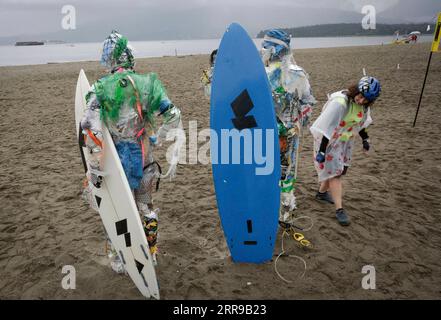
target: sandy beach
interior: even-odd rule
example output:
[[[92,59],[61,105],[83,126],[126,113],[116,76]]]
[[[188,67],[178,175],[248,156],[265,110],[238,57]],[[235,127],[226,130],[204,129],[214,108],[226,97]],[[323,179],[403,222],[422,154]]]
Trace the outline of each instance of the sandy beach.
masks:
[[[305,276],[300,278],[304,265],[295,258],[280,258],[277,269],[293,283],[284,283],[274,271],[274,261],[259,265],[232,263],[223,235],[217,210],[210,165],[194,164],[180,165],[174,182],[162,181],[160,189],[155,195],[155,205],[161,209],[159,220],[159,264],[157,271],[162,299],[437,299],[441,298],[441,121],[441,53],[434,54],[416,129],[412,125],[429,54],[429,44],[419,44],[300,50],[294,51],[296,62],[307,70],[317,103],[313,119],[318,116],[328,94],[346,87],[361,78],[363,68],[382,82],[382,95],[372,108],[374,123],[370,128],[371,152],[367,157],[362,153],[361,139],[357,138],[352,166],[344,180],[344,203],[353,223],[345,229],[336,223],[334,206],[317,202],[314,198],[318,185],[312,158],[312,137],[308,131],[304,137],[299,170],[298,214],[311,217],[315,226],[304,235],[315,245],[310,249],[301,248],[294,240],[284,240],[290,254],[302,257],[308,263]],[[96,61],[0,68],[0,299],[143,299],[128,276],[118,275],[111,270],[105,252],[105,237],[100,217],[81,198],[84,173],[75,134],[74,107],[75,88],[79,72],[83,67],[91,83],[104,75],[104,69]],[[201,71],[208,66],[208,55],[138,59],[136,69],[138,73],[157,72],[172,100],[182,110],[184,127],[188,129],[188,121],[197,119],[199,129],[209,128],[209,101],[204,97],[200,82]],[[61,286],[63,265],[74,265],[78,281],[75,290],[64,290]],[[364,265],[374,265],[377,277],[375,290],[364,290],[361,285]],[[156,150],[156,158],[167,168],[163,148]],[[280,230],[274,253],[279,254],[281,247]]]

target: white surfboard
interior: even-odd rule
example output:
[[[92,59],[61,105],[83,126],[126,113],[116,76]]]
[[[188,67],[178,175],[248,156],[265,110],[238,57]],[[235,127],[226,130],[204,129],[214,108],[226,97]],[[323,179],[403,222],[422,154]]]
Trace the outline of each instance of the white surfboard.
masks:
[[[92,187],[93,197],[99,209],[99,213],[107,233],[112,243],[124,264],[125,269],[141,293],[147,298],[160,299],[159,289],[152,258],[135,201],[111,136],[107,128],[102,125],[103,141],[102,175],[101,187]],[[90,89],[89,83],[83,70],[81,70],[79,76],[76,89],[75,108],[76,131],[79,138],[80,123],[86,108],[85,96]],[[89,171],[88,160],[88,153],[85,147],[82,153],[85,169]]]

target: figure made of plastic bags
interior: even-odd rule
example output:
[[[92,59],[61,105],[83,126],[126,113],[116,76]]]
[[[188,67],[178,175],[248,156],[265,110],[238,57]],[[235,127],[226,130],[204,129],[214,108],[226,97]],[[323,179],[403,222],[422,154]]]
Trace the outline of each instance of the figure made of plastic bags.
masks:
[[[169,99],[165,89],[155,73],[137,74],[134,70],[134,60],[131,48],[126,38],[114,31],[103,43],[102,64],[109,68],[110,73],[96,82],[87,96],[87,109],[81,123],[86,140],[86,145],[93,156],[89,164],[91,169],[84,195],[94,209],[98,209],[91,196],[91,186],[100,183],[98,175],[94,174],[94,169],[99,172],[102,147],[100,143],[102,139],[101,126],[104,125],[108,128],[113,140],[135,200],[153,258],[156,260],[158,232],[158,217],[159,209],[154,207],[152,194],[159,189],[159,180],[163,177],[160,165],[154,160],[153,151],[165,134],[170,140],[176,140],[173,147],[174,153],[179,154],[184,142],[179,138],[182,134],[181,111]],[[123,272],[123,266],[118,258],[112,251],[113,247],[109,240],[108,245],[112,268],[118,272]],[[174,157],[166,176],[173,178],[176,172],[178,161]],[[162,115],[163,125],[157,130],[155,118]],[[170,134],[177,135],[170,139]]]
[[[279,221],[290,224],[293,217],[292,211],[297,207],[296,199],[294,194],[297,177],[298,162],[302,132],[309,122],[313,107],[316,103],[315,97],[313,97],[307,74],[304,69],[297,65],[290,48],[290,43],[291,37],[284,31],[277,29],[272,29],[266,33],[262,44],[261,55],[263,62],[265,66],[272,93],[277,120],[279,137],[281,164],[282,173],[280,182],[281,192],[281,207]]]

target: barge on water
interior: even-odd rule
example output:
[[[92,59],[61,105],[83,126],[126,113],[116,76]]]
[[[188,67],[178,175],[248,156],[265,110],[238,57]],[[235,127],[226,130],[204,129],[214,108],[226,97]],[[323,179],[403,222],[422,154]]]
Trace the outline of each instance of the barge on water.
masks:
[[[22,42],[17,42],[16,41],[15,46],[31,46],[40,45],[44,45],[44,42],[38,41],[24,41]]]

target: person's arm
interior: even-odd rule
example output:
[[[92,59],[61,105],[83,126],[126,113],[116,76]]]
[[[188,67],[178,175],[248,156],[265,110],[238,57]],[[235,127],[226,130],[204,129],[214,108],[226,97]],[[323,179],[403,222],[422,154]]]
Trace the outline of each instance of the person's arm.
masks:
[[[97,153],[101,152],[102,146],[102,130],[100,116],[100,105],[93,90],[93,88],[86,96],[86,109],[82,119],[80,123],[82,131],[85,136],[86,145],[89,149],[91,153]],[[94,166],[98,166],[98,164],[94,164]]]
[[[305,71],[305,75],[304,79],[305,83],[305,88],[303,93],[301,99],[302,104],[306,104],[310,106],[312,109],[317,102],[313,94],[311,86],[309,82],[309,78],[308,73],[307,75]]]
[[[367,140],[369,138],[366,128],[363,128],[363,129],[359,131],[359,134],[362,139],[363,140]]]
[[[156,114],[163,117],[164,121],[163,124],[158,131],[158,135],[160,139],[166,137],[168,131],[175,128],[178,128],[180,124],[180,111],[178,107],[174,105],[168,97],[165,89],[162,83],[158,78],[156,74],[152,73],[149,74],[150,80],[150,90],[148,98],[148,107],[147,109],[149,113]],[[157,141],[151,141],[156,144]],[[153,137],[154,140],[157,137]]]
[[[168,105],[163,107],[163,111],[160,112],[164,120],[163,125],[159,128],[158,132],[158,136],[160,140],[162,140],[166,138],[168,132],[174,129],[182,128],[181,117],[181,112],[179,108],[172,103],[170,102]]]
[[[287,74],[285,82],[286,90],[291,93],[295,93],[297,91],[299,101],[302,106],[307,106],[313,107],[317,102],[312,93],[312,90],[309,81],[309,77],[305,70],[301,67],[297,65],[290,65],[287,71],[286,69]]]
[[[316,103],[316,101],[312,94],[312,91],[309,83],[308,76],[304,70],[300,66],[294,65],[287,66],[282,66],[282,69],[284,69],[284,76],[283,87],[287,93],[286,94],[287,99],[294,100],[299,103],[297,103],[298,114],[295,121],[299,121],[302,127],[306,127],[312,114],[313,107]]]
[[[88,159],[88,164],[91,170],[89,170],[87,174],[90,181],[96,186],[100,183],[101,179],[98,172],[100,171],[103,146],[102,143],[102,130],[100,116],[100,105],[93,90],[87,94],[86,99],[87,103],[86,110],[80,123],[83,136],[84,136],[84,144],[87,148],[90,155]]]
[[[362,124],[361,129],[359,132],[360,137],[362,138],[363,144],[363,148],[365,151],[369,151],[370,147],[369,142],[369,137],[367,131],[368,126],[373,122],[372,118],[370,114],[370,108],[368,108],[366,112],[365,118]]]
[[[304,73],[304,88],[300,98],[300,113],[299,117],[301,121],[302,126],[305,127],[309,124],[309,121],[312,115],[313,109],[313,108],[317,102],[315,98],[312,93],[312,89],[309,82],[309,78],[305,71]]]
[[[181,119],[181,113],[180,109],[176,106],[167,98],[161,101],[159,111],[160,111],[159,115],[163,117],[163,124],[158,131],[158,135],[160,139],[164,139],[169,131],[173,129],[182,128]]]
[[[329,138],[328,140],[325,136],[323,136],[320,146],[319,151],[325,153],[326,153],[326,149],[329,142]]]
[[[369,137],[366,128],[363,128],[363,129],[359,131],[359,134],[362,139],[363,147],[364,150],[369,151],[370,147],[369,142]]]
[[[94,92],[93,89],[86,96],[86,109],[84,113],[83,117],[81,121],[81,126],[83,130],[89,129],[96,132],[101,131],[100,120],[100,105]]]
[[[317,153],[316,160],[318,163],[322,163],[326,161],[325,160],[326,149],[329,142],[329,139],[325,136],[323,136],[322,139],[319,149],[319,152]]]
[[[162,126],[158,129],[157,136],[160,139],[153,142],[156,144],[163,140],[176,140],[172,151],[170,162],[170,166],[166,174],[160,176],[161,178],[170,177],[171,180],[175,176],[181,148],[183,147],[185,140],[185,134],[182,129],[181,112],[179,108],[173,104],[167,96],[165,89],[157,76],[153,74],[152,77],[152,89],[149,104],[153,111],[154,110],[159,111],[159,115],[163,117],[164,121]]]

